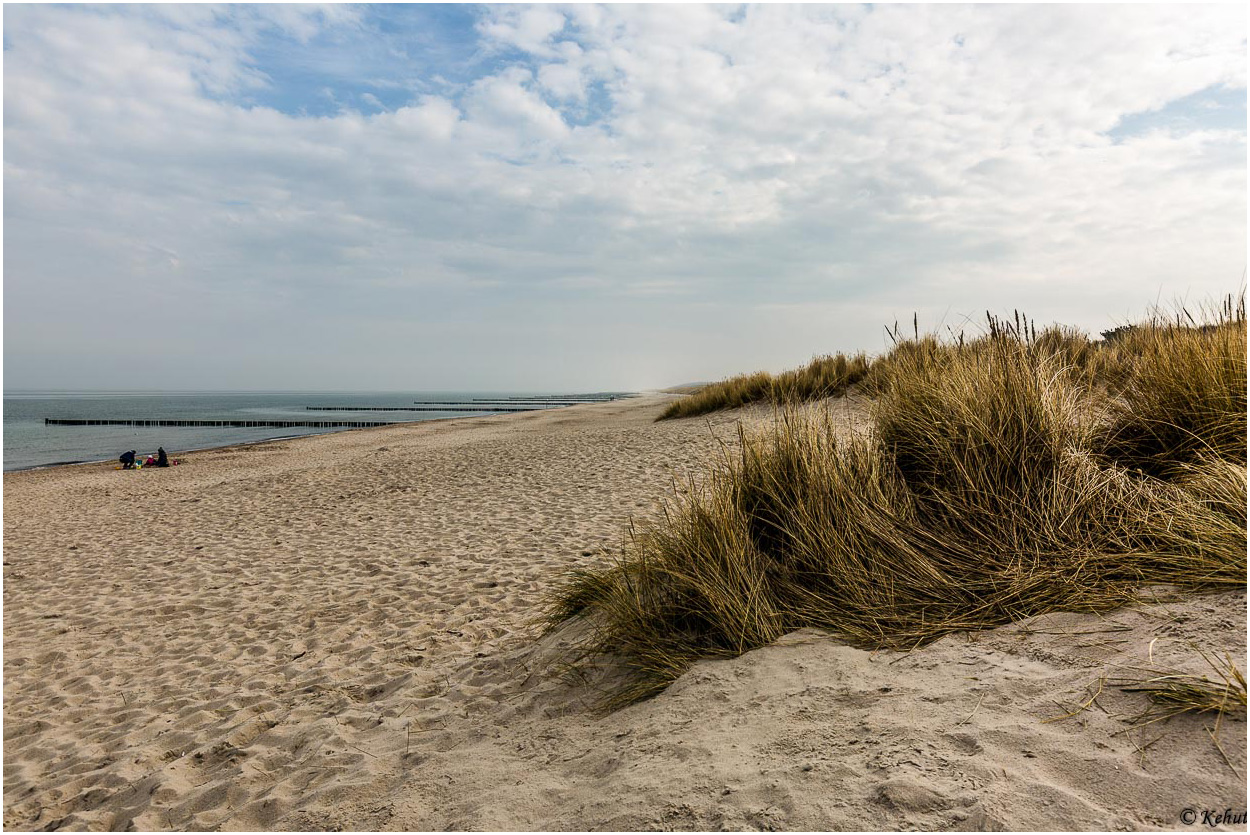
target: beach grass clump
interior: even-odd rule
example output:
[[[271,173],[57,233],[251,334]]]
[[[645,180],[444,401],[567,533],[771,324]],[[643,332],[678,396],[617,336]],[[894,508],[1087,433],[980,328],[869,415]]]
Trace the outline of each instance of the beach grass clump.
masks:
[[[1195,647],[1198,654],[1215,676],[1201,675],[1179,671],[1144,670],[1136,676],[1115,680],[1110,683],[1127,692],[1142,692],[1149,698],[1149,706],[1138,715],[1130,719],[1130,731],[1183,715],[1204,716],[1214,714],[1215,719],[1212,727],[1203,726],[1215,747],[1231,770],[1241,779],[1240,773],[1220,743],[1220,727],[1226,716],[1240,715],[1243,721],[1247,707],[1247,688],[1244,674],[1228,654],[1221,659]]]
[[[803,626],[823,628],[858,646],[907,649],[956,631],[986,628],[1057,609],[1097,611],[1128,603],[1142,583],[1165,582],[1191,587],[1244,586],[1246,579],[1246,474],[1243,421],[1240,461],[1229,453],[1227,404],[1245,391],[1245,366],[1198,356],[1196,345],[1223,352],[1236,335],[1174,332],[1124,339],[1111,355],[1068,330],[1044,331],[991,319],[987,335],[950,342],[927,336],[901,342],[882,360],[858,366],[875,395],[871,430],[858,435],[838,430],[832,416],[782,409],[769,432],[741,438],[739,450],[669,504],[662,520],[634,531],[621,558],[607,569],[581,569],[553,594],[548,626],[582,615],[593,624],[582,658],[617,657],[632,673],[626,686],[608,695],[608,706],[655,694],[699,658],[734,656]],[[1178,454],[1174,443],[1165,475],[1140,467],[1143,456],[1157,456],[1161,444],[1128,445],[1123,460],[1109,438],[1122,437],[1131,413],[1110,401],[1143,402],[1141,375],[1172,379],[1158,369],[1184,365],[1207,368],[1212,379],[1188,388],[1185,424],[1199,439]],[[1091,382],[1107,370],[1124,368],[1128,376],[1121,395]],[[1127,352],[1133,344],[1152,355],[1145,359]]]
[[[817,400],[842,394],[866,375],[870,363],[865,354],[848,355],[840,354],[816,357],[808,365],[776,375],[761,371],[737,376],[705,386],[696,392],[671,403],[657,420],[663,420],[696,416],[757,403],[781,405]]]
[[[1120,464],[1158,477],[1168,477],[1197,462],[1214,459],[1243,464],[1247,457],[1246,318],[1244,300],[1235,306],[1230,298],[1221,309],[1201,324],[1185,313],[1188,322],[1169,321],[1160,316],[1123,334],[1115,343],[1116,363],[1124,369],[1123,382],[1110,404],[1113,413],[1100,438],[1100,453]]]
[[[775,376],[771,392],[771,402],[780,405],[793,404],[822,399],[842,394],[851,386],[862,380],[867,373],[870,363],[867,355],[862,353],[849,356],[840,353],[815,358],[805,366]]]
[[[1213,713],[1220,719],[1229,714],[1244,713],[1247,707],[1247,687],[1244,674],[1229,656],[1221,659],[1199,651],[1208,668],[1214,673],[1214,677],[1177,671],[1146,670],[1144,676],[1132,677],[1111,681],[1113,685],[1127,692],[1143,692],[1149,698],[1151,705],[1133,724],[1139,726],[1165,720],[1180,715],[1190,713],[1198,715]]]
[[[695,416],[716,411],[741,407],[752,403],[769,401],[773,383],[772,374],[761,371],[736,376],[703,387],[696,392],[673,401],[657,420]]]
[[[890,458],[917,497],[927,505],[929,514],[955,524],[958,519],[979,524],[993,517],[1012,520],[1050,500],[1056,473],[1068,451],[1081,448],[1089,424],[1074,389],[1059,378],[1060,368],[1053,358],[1031,352],[1025,342],[1011,338],[990,338],[971,348],[951,352],[944,363],[919,363],[895,371],[890,385],[873,404],[873,423],[882,454]]]

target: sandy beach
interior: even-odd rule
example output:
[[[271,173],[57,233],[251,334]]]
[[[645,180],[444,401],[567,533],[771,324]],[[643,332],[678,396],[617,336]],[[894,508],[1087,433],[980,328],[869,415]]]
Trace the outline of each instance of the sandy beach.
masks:
[[[593,686],[556,674],[578,623],[543,638],[532,622],[561,571],[611,560],[632,520],[656,519],[665,496],[735,444],[740,423],[754,428],[772,417],[765,409],[654,423],[673,395],[655,394],[618,402],[506,416],[428,422],[192,453],[168,470],[121,471],[101,463],[4,475],[4,824],[7,829],[275,830],[725,830],[1029,830],[1246,829],[1246,733],[1244,716],[1184,716],[1134,729],[1147,697],[1113,685],[1146,669],[1206,673],[1196,647],[1246,665],[1245,591],[1184,597],[1163,586],[1148,591],[1150,602],[1098,616],[1058,612],[989,631],[951,636],[909,653],[865,651],[807,630],[735,659],[700,663],[661,695],[605,716],[590,709]],[[848,425],[864,419],[862,404],[844,400],[831,408]]]

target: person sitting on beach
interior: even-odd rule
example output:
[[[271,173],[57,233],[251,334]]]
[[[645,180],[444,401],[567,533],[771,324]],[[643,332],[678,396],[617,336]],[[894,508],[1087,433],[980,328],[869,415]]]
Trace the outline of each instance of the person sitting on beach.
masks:
[[[152,455],[148,455],[143,462],[143,467],[150,467],[155,465],[156,459]]]
[[[123,453],[119,458],[123,469],[130,469],[134,468],[136,452],[134,449]]]
[[[166,467],[170,466],[166,452],[162,447],[158,447],[158,452],[155,466],[160,467]]]

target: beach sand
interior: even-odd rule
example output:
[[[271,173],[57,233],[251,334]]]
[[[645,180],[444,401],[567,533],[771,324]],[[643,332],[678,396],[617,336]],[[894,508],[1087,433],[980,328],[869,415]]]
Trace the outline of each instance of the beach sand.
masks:
[[[661,500],[712,459],[734,449],[739,421],[754,427],[771,416],[763,409],[655,424],[667,394],[623,401],[516,415],[419,423],[193,453],[168,470],[121,471],[100,463],[4,475],[4,825],[10,829],[556,830],[571,829],[1205,829],[1203,811],[1245,813],[1246,735],[1244,717],[1185,716],[1134,730],[1130,721],[1148,702],[1112,684],[1142,667],[1203,672],[1194,644],[1246,664],[1245,593],[1181,596],[1157,588],[1157,602],[1098,616],[1059,613],[980,633],[951,636],[908,654],[853,649],[808,630],[736,659],[700,663],[660,696],[605,716],[588,709],[593,687],[555,674],[580,624],[541,638],[531,623],[545,594],[567,568],[605,563],[624,541],[629,521],[657,518]],[[863,420],[862,403],[833,406],[847,423]],[[1244,818],[1214,828],[1244,831]]]

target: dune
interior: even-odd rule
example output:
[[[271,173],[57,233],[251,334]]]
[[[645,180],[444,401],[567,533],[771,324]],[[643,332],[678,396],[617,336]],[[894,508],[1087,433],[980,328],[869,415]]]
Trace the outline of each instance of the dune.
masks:
[[[1033,829],[1245,829],[1245,715],[1186,715],[1140,727],[1148,699],[1117,684],[1154,668],[1205,674],[1195,645],[1246,666],[1245,591],[1183,596],[1164,586],[1148,589],[1141,604],[1101,615],[1054,613],[992,630],[954,635],[908,653],[867,651],[807,629],[734,659],[700,662],[659,696],[605,715],[595,710],[596,680],[559,674],[582,623],[542,636],[533,621],[560,572],[611,560],[632,520],[655,519],[665,496],[736,442],[738,426],[770,420],[767,408],[655,424],[670,394],[551,411],[387,427],[186,454],[180,468],[128,472],[93,464],[4,475],[4,825],[10,829],[270,830]],[[849,399],[835,409],[848,424],[863,420],[862,406]]]

